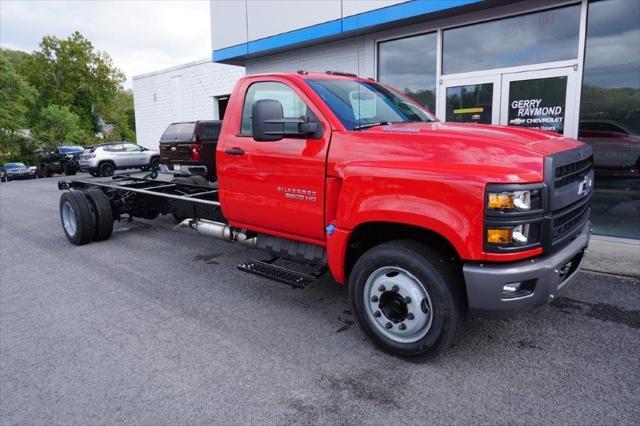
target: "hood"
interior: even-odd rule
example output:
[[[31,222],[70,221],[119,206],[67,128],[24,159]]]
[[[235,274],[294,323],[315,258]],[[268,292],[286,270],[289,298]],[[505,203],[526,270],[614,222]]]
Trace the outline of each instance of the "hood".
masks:
[[[403,123],[372,127],[361,131],[349,132],[348,139],[356,142],[350,146],[348,140],[344,142],[345,162],[337,165],[336,171],[348,165],[374,166],[381,167],[381,163],[393,168],[431,170],[446,169],[453,173],[471,174],[478,177],[485,176],[485,181],[540,182],[544,176],[544,157],[554,153],[582,146],[581,142],[552,132],[535,130],[520,127],[454,123],[433,122],[431,123]]]
[[[490,148],[500,147],[526,151],[544,156],[580,146],[583,144],[573,139],[565,137],[557,133],[515,126],[504,126],[464,123],[435,122],[433,123],[400,123],[374,128],[377,132],[401,134],[406,133],[423,136],[430,139],[447,139],[451,141],[457,141]]]

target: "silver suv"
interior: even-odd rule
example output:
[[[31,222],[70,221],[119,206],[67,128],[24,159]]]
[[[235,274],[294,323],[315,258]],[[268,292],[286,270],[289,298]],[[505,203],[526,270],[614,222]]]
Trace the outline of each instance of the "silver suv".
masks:
[[[80,156],[79,165],[81,171],[87,171],[94,176],[111,176],[117,170],[136,168],[144,170],[152,169],[158,170],[160,162],[160,153],[156,150],[150,150],[144,147],[134,144],[126,142],[110,142],[87,147]]]

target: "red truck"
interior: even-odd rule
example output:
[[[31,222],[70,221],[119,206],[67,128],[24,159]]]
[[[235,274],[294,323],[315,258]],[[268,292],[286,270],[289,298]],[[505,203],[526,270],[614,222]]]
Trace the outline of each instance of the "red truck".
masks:
[[[58,182],[61,194],[60,217],[68,240],[75,245],[109,238],[114,221],[125,215],[150,219],[186,208],[192,214],[180,224],[202,234],[269,252],[269,260],[248,260],[237,268],[301,288],[328,269],[336,282],[349,286],[350,301],[363,331],[381,348],[392,353],[410,356],[433,354],[450,345],[464,315],[502,315],[516,313],[547,303],[575,278],[589,241],[593,161],[591,146],[553,133],[514,127],[445,123],[393,88],[345,73],[302,73],[257,75],[243,77],[233,90],[216,150],[218,188],[124,177],[102,182],[75,180]]]

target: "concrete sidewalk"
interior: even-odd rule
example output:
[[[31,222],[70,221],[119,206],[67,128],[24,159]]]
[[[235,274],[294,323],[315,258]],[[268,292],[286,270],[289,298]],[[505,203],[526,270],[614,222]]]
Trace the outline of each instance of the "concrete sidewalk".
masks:
[[[589,251],[583,264],[583,269],[589,271],[600,272],[637,278],[640,278],[640,240],[635,240],[601,236],[597,235],[592,235],[589,247]]]

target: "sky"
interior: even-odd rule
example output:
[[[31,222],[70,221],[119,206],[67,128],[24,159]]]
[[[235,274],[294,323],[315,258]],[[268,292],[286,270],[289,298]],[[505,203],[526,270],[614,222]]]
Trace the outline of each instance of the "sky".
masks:
[[[0,0],[0,47],[30,52],[36,49],[43,36],[50,35],[65,38],[77,30],[91,41],[96,49],[108,53],[116,66],[126,74],[127,80],[125,87],[132,88],[132,76],[211,57],[211,45],[209,0],[69,0],[65,1],[43,0]]]

